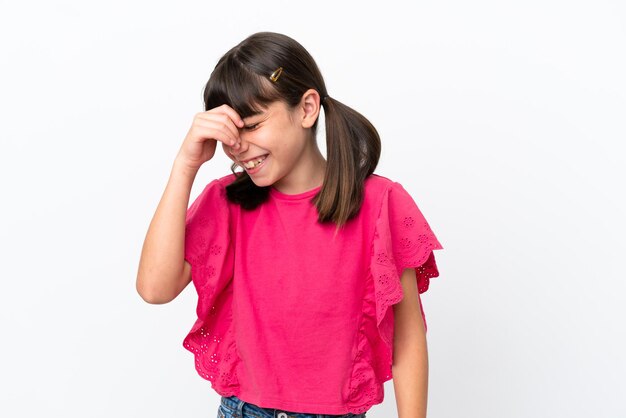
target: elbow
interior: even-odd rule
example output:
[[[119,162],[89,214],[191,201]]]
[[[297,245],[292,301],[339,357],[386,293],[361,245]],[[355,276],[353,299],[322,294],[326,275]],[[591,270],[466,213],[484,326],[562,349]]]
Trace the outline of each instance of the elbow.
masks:
[[[180,270],[172,271],[168,274],[164,275],[162,270],[152,271],[140,268],[137,275],[136,286],[136,291],[144,301],[150,304],[162,304],[169,303],[177,297],[191,281],[191,266],[185,261]]]
[[[161,288],[163,287],[148,284],[148,281],[140,276],[138,276],[136,283],[136,290],[140,297],[147,303],[156,305],[165,304],[170,302],[176,297],[171,294],[173,293]]]

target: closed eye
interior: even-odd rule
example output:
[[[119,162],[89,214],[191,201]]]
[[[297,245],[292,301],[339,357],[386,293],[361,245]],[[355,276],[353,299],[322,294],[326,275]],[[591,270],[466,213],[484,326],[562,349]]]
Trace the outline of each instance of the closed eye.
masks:
[[[252,125],[246,126],[244,126],[243,129],[249,130],[253,130],[261,123],[257,123]]]

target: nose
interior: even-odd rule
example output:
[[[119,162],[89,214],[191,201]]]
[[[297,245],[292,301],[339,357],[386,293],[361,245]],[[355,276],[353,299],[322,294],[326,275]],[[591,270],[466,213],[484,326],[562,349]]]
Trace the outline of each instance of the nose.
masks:
[[[233,146],[228,145],[229,151],[233,156],[237,156],[246,152],[248,148],[248,143],[244,136],[240,131],[239,136],[239,142],[240,146],[239,147]]]

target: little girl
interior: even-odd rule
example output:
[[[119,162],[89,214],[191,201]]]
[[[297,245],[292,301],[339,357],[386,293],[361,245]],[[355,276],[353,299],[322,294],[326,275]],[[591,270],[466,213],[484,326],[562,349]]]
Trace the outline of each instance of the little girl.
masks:
[[[198,295],[197,318],[182,345],[194,355],[196,370],[222,398],[217,417],[304,418],[337,417],[364,417],[369,408],[384,401],[383,383],[393,377],[399,418],[426,417],[428,369],[425,317],[418,294],[427,291],[430,278],[439,276],[433,250],[444,249],[410,195],[399,183],[374,173],[382,148],[377,130],[359,113],[329,95],[316,63],[303,46],[288,36],[270,32],[254,33],[226,53],[218,62],[204,89],[205,112],[198,113],[176,157],[168,184],[148,230],[142,252],[137,279],[137,292],[149,303],[169,303],[192,281]],[[187,210],[193,181],[200,166],[213,158],[218,141],[232,162],[231,173],[209,182]],[[322,106],[325,114],[327,159],[321,154],[316,141],[317,122]]]

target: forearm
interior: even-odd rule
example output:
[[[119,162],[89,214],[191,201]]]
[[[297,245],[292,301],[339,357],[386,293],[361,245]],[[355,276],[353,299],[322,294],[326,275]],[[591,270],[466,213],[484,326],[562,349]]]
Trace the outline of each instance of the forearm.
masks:
[[[185,219],[191,189],[196,172],[188,169],[176,161],[173,166],[170,177],[165,190],[150,224],[143,245],[138,271],[136,287],[140,295],[147,301],[151,303],[164,303],[172,299],[181,289],[178,277],[182,277],[184,249]]]
[[[426,338],[420,334],[413,334],[407,341],[396,341],[395,347],[394,362],[392,369],[395,395],[398,413],[398,418],[426,418],[427,410],[428,386],[428,356]]]

